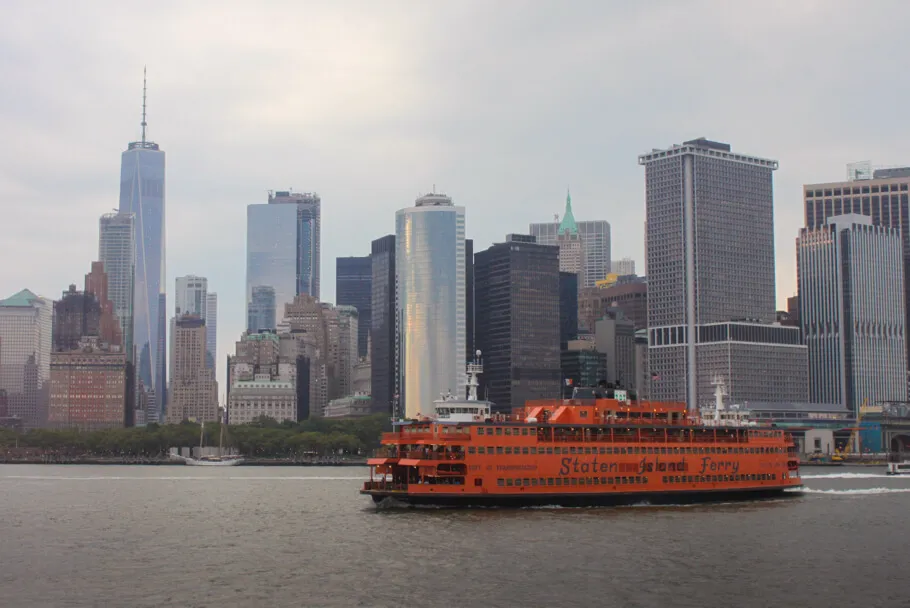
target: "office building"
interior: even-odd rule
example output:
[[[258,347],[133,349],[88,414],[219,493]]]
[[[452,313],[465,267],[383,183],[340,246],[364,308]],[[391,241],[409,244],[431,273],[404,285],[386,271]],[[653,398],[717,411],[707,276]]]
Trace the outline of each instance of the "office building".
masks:
[[[751,400],[774,401],[807,401],[807,350],[800,344],[799,329],[775,325],[775,294],[772,174],[779,164],[775,161],[733,152],[729,145],[701,138],[639,156],[639,163],[645,167],[647,232],[649,366],[660,379],[651,383],[651,397],[656,400],[686,402],[691,409],[713,400],[713,377],[722,375],[733,402]]]
[[[653,379],[650,371],[649,358],[648,333],[646,329],[639,329],[635,331],[634,344],[635,368],[635,383],[634,387],[639,398],[643,400],[650,400],[650,386]]]
[[[626,257],[620,260],[615,260],[611,262],[611,273],[620,276],[635,275],[635,263],[633,259],[628,257]]]
[[[266,373],[256,375],[250,380],[235,380],[231,389],[229,404],[230,424],[248,424],[257,420],[261,417],[267,417],[279,422],[288,421],[297,422],[297,396],[294,381],[275,378]]]
[[[336,259],[336,303],[340,305],[351,306],[358,310],[358,357],[367,357],[367,344],[369,337],[372,318],[371,308],[372,302],[372,256],[362,257],[340,257]]]
[[[127,150],[122,153],[119,208],[120,214],[133,214],[135,225],[135,291],[133,305],[133,343],[138,355],[137,373],[152,409],[150,421],[163,411],[166,401],[166,296],[165,273],[166,266],[165,195],[165,154],[158,144],[146,139],[145,81],[143,87],[143,105],[140,140],[129,143]]]
[[[321,198],[316,193],[298,193],[290,191],[269,191],[267,204],[250,204],[247,209],[247,262],[246,293],[249,319],[254,288],[266,286],[274,289],[276,310],[279,316],[285,305],[292,302],[297,295],[309,295],[319,299],[320,295],[321,205]]]
[[[213,292],[209,292],[206,296],[205,318],[206,324],[207,365],[212,369],[215,369],[215,363],[217,355],[217,332],[218,318],[217,293]]]
[[[465,342],[466,346],[465,361],[470,361],[474,359],[475,355],[475,330],[474,326],[475,312],[474,308],[475,304],[474,285],[474,243],[472,239],[465,239],[465,301],[466,325]]]
[[[564,238],[564,245],[567,250],[566,255],[573,251],[572,255],[583,256],[583,272],[579,274],[579,287],[594,287],[597,281],[605,278],[610,271],[611,265],[611,239],[610,224],[604,220],[586,221],[576,221],[571,206],[571,197],[567,193],[565,213],[562,220],[548,223],[531,223],[529,229],[530,234],[536,237],[538,244],[559,245],[560,226],[563,226],[563,235],[568,227],[574,226],[580,242],[576,247],[571,238]],[[566,216],[570,217],[567,223]],[[573,233],[570,227],[569,234]]]
[[[50,374],[50,356],[52,348],[52,331],[53,305],[50,300],[40,297],[26,289],[0,301],[0,390],[6,391],[9,416],[20,419],[23,427],[27,429],[37,428],[45,424],[47,413],[47,385]]]
[[[860,214],[870,217],[873,225],[899,229],[903,244],[903,254],[905,318],[904,326],[910,328],[910,239],[910,167],[873,169],[869,161],[847,165],[847,181],[812,184],[803,186],[805,206],[805,227],[811,230],[824,228],[831,217],[846,214]],[[910,350],[910,340],[907,345]]]
[[[609,310],[620,310],[634,325],[638,329],[647,328],[647,294],[648,288],[646,278],[633,275],[624,275],[622,280],[614,282],[605,287],[584,288],[578,295],[578,314],[580,331],[586,332],[593,332],[596,321],[604,316]]]
[[[606,378],[607,355],[596,350],[594,343],[580,340],[573,340],[560,353],[562,381],[562,394],[564,398],[571,398],[574,388],[579,387],[596,387],[598,383]]]
[[[134,321],[133,317],[135,293],[136,249],[135,216],[129,213],[109,213],[101,216],[99,223],[99,260],[102,264],[102,268],[107,277],[108,296],[113,305],[113,311],[120,324],[123,338],[123,349],[129,361],[134,361],[133,336]]]
[[[200,316],[186,314],[174,319],[174,334],[172,339],[170,400],[166,415],[167,423],[177,424],[185,420],[193,420],[203,422],[220,420],[217,387],[214,370],[206,365],[206,331],[205,322]]]
[[[604,379],[609,383],[627,389],[635,389],[635,327],[633,322],[625,317],[620,310],[607,310],[600,319],[595,322],[595,346],[597,351],[606,354],[606,375]]]
[[[272,331],[276,331],[277,323],[276,292],[274,288],[270,286],[256,286],[252,288],[251,296],[247,310],[247,330],[253,333],[265,330]]]
[[[809,369],[809,400],[815,403],[844,404],[855,413],[866,399],[871,404],[882,401],[905,401],[907,394],[906,368],[906,340],[902,238],[899,229],[873,225],[871,217],[859,214],[832,216],[825,226],[815,229],[802,228],[797,243],[800,312],[799,316],[808,349]]]
[[[359,320],[358,310],[352,306],[343,306],[327,307],[329,335],[329,350],[333,366],[337,376],[337,390],[331,398],[346,397],[354,394],[354,369],[360,358],[358,354]]]
[[[371,242],[371,265],[372,269],[371,292],[371,350],[370,354],[372,407],[375,412],[386,412],[390,414],[396,400],[397,388],[396,289],[396,269],[395,264],[396,248],[394,235],[388,235]]]
[[[455,206],[451,198],[443,194],[432,193],[419,197],[413,206],[396,212],[397,332],[399,344],[401,412],[408,417],[433,414],[433,402],[448,393],[459,395],[465,383],[466,323],[465,288],[465,208]]]
[[[574,340],[578,337],[579,329],[579,302],[578,277],[577,273],[559,272],[559,304],[560,326],[560,349],[565,350],[569,341]]]
[[[523,406],[527,400],[559,397],[561,381],[559,290],[560,286],[559,251],[557,247],[537,244],[531,235],[508,235],[505,243],[498,243],[475,255],[476,325],[476,345],[482,352],[484,371],[480,379],[484,397],[492,401],[496,411],[511,412],[511,408]]]
[[[59,429],[76,429],[88,431],[124,427],[128,422],[132,406],[130,377],[126,355],[119,346],[106,343],[97,336],[86,335],[81,338],[74,348],[63,351],[56,351],[51,354],[48,417],[48,427]]]

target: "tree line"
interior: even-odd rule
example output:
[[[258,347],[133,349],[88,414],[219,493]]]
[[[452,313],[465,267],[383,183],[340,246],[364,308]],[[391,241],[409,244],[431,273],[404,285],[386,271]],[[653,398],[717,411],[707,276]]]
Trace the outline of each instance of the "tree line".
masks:
[[[382,432],[390,429],[389,417],[383,414],[347,419],[315,418],[297,423],[288,421],[279,422],[263,416],[248,425],[228,425],[225,434],[225,448],[232,448],[248,458],[297,458],[310,456],[347,455],[361,455],[369,453],[378,446]],[[200,441],[200,424],[184,422],[176,425],[150,424],[144,427],[122,428],[91,431],[38,429],[20,433],[9,429],[0,429],[0,448],[32,448],[67,454],[117,457],[142,457],[149,458],[165,456],[171,447],[197,447]],[[205,423],[204,446],[217,446],[221,429],[218,422]]]

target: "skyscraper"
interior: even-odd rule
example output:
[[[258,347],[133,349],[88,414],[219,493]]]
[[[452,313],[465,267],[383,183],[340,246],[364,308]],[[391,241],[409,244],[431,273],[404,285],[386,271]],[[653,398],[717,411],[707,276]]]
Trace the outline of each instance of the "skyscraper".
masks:
[[[650,369],[659,379],[650,387],[652,399],[686,401],[691,409],[713,398],[713,377],[722,376],[733,401],[807,401],[807,358],[797,328],[775,326],[775,293],[772,174],[779,164],[775,161],[736,153],[728,145],[701,138],[639,156],[639,163],[645,167],[646,189],[648,296],[648,325],[650,333]]]
[[[475,255],[476,322],[476,346],[482,352],[484,372],[480,380],[485,389],[484,397],[494,402],[496,411],[511,412],[511,408],[524,406],[527,400],[559,397],[561,377],[560,348],[560,279],[558,247],[535,244],[535,237],[527,235],[508,235],[506,242],[498,243]]]
[[[805,217],[806,227],[810,229],[824,228],[828,219],[834,216],[851,213],[869,216],[873,225],[899,229],[903,243],[904,295],[906,309],[904,327],[910,329],[910,167],[900,167],[873,170],[869,162],[848,164],[848,181],[804,185]],[[906,345],[910,353],[910,339]],[[908,354],[908,365],[910,365],[910,354]]]
[[[367,357],[367,344],[370,331],[371,319],[372,279],[372,260],[370,256],[362,257],[340,257],[336,259],[336,298],[338,306],[352,306],[358,310],[358,357]]]
[[[465,239],[465,300],[466,322],[466,348],[465,361],[473,361],[475,354],[475,330],[474,323],[475,319],[474,270],[474,243],[472,239]]]
[[[25,289],[4,300],[0,300],[0,389],[6,390],[9,416],[22,418],[24,428],[36,428],[45,424],[47,404],[47,385],[50,374],[50,356],[52,348],[52,329],[53,307],[52,302]]]
[[[256,333],[263,330],[275,331],[277,327],[276,312],[276,293],[274,287],[258,285],[252,288],[250,298],[247,309],[247,330],[251,333]]]
[[[207,278],[193,275],[182,276],[176,278],[175,307],[175,316],[179,317],[185,314],[195,315],[205,319],[207,302]]]
[[[800,320],[808,349],[809,361],[810,399],[817,403],[845,404],[855,413],[866,398],[870,404],[880,401],[902,401],[906,399],[906,338],[902,241],[899,229],[873,225],[870,217],[858,213],[831,217],[823,228],[801,230],[797,243]]]
[[[548,223],[531,223],[529,229],[530,234],[535,236],[538,244],[558,245],[560,232],[562,230],[566,251],[566,258],[583,255],[583,272],[579,274],[579,287],[594,287],[597,281],[604,279],[611,269],[611,237],[610,224],[605,220],[585,221],[576,221],[572,210],[571,197],[567,192],[565,213],[562,220]],[[578,239],[572,238],[572,234],[577,234]],[[572,243],[576,240],[581,243]],[[566,271],[566,266],[561,267]],[[568,231],[569,237],[565,236]]]
[[[206,366],[206,340],[205,321],[199,316],[188,314],[175,318],[171,364],[172,399],[167,411],[167,421],[173,425],[185,420],[214,421],[219,419],[217,386],[214,370]]]
[[[136,257],[135,216],[131,214],[110,213],[101,216],[99,224],[99,259],[107,276],[109,300],[113,303],[114,313],[120,323],[123,339],[123,347],[129,361],[134,361],[133,336],[133,315],[135,292],[135,264]]]
[[[206,295],[206,309],[205,316],[207,337],[206,335],[207,353],[208,357],[207,364],[211,369],[215,369],[215,364],[217,357],[217,308],[217,293],[211,292]]]
[[[166,364],[165,207],[165,154],[157,144],[146,139],[146,92],[144,79],[143,88],[143,106],[140,141],[129,143],[127,150],[122,153],[119,210],[122,215],[127,213],[135,215],[135,293],[133,305],[133,341],[138,352],[137,373],[145,391],[151,391],[149,401],[150,421],[162,411],[166,401]]]
[[[443,194],[432,193],[419,197],[413,206],[396,212],[397,336],[399,343],[401,408],[403,415],[433,414],[433,402],[445,393],[459,394],[464,385],[466,329],[465,285],[465,208],[454,206],[452,199]]]
[[[295,295],[310,295],[318,299],[320,294],[321,198],[315,193],[296,193],[289,191],[269,192],[268,204],[249,204],[247,211],[247,307],[252,303],[253,288],[261,286],[268,286],[274,289],[276,310],[281,314],[286,304],[293,302]]]
[[[396,248],[394,235],[388,235],[371,242],[372,279],[371,284],[372,295],[371,300],[371,384],[372,406],[374,411],[392,413],[392,408],[395,401],[397,377],[396,316],[396,268],[395,264]]]

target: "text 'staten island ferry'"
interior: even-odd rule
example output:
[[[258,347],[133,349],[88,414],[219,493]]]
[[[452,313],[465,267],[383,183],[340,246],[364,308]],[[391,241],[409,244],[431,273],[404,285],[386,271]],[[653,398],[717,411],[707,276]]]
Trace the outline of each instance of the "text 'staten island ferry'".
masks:
[[[378,503],[385,501],[417,505],[481,506],[659,504],[674,504],[777,496],[802,485],[792,438],[783,432],[749,422],[747,411],[723,408],[724,382],[716,380],[716,405],[689,414],[685,404],[638,401],[629,392],[611,388],[575,389],[572,399],[531,401],[511,415],[491,414],[490,402],[477,400],[477,375],[483,371],[478,359],[467,366],[469,399],[444,398],[435,402],[435,417],[393,422],[393,431],[382,436],[383,450],[368,461],[371,472],[361,491]]]

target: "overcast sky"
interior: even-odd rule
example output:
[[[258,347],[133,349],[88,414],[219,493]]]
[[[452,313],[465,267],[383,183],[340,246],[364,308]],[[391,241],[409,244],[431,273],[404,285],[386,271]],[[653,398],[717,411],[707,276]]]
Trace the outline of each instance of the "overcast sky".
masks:
[[[637,154],[700,136],[728,142],[737,151],[780,160],[774,182],[779,305],[795,292],[795,238],[801,223],[801,184],[843,179],[847,162],[870,159],[875,165],[909,164],[906,75],[910,3],[813,1],[546,1],[316,2],[4,1],[0,23],[0,206],[0,298],[26,287],[53,298],[86,273],[97,254],[98,216],[118,206],[120,153],[139,133],[143,65],[149,66],[148,133],[167,152],[167,305],[172,315],[175,276],[204,275],[219,296],[219,383],[224,383],[224,358],[244,328],[245,205],[265,202],[267,189],[317,191],[322,198],[322,296],[333,302],[335,257],[368,254],[371,240],[394,231],[394,212],[436,186],[466,208],[467,233],[478,251],[562,210],[569,185],[577,220],[606,219],[612,224],[614,260],[628,255],[643,264],[643,169],[637,165]]]

